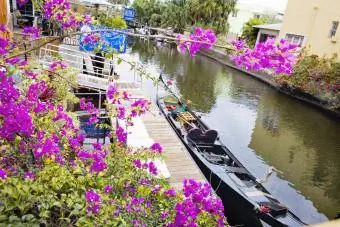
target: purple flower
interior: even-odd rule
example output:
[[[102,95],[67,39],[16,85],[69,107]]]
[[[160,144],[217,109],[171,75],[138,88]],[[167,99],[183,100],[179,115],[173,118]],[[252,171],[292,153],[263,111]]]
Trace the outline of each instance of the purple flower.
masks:
[[[97,160],[95,159],[92,164],[90,168],[90,172],[95,172],[97,173],[101,172],[107,168],[107,165],[103,159],[97,159]]]
[[[93,148],[98,151],[101,151],[102,149],[102,145],[99,143],[96,143],[92,144]]]
[[[245,45],[245,41],[243,40],[233,40],[232,42],[233,46],[237,49],[235,50],[242,50],[243,49]]]
[[[126,111],[124,107],[123,106],[119,106],[121,107],[118,107],[117,112],[117,117],[120,119],[124,119],[125,117]]]
[[[158,143],[154,143],[150,148],[151,150],[158,153],[162,153],[163,149],[161,145]]]
[[[254,49],[244,48],[243,44],[239,41],[234,42],[234,45],[238,53],[230,59],[239,67],[243,67],[247,70],[254,71],[269,70],[277,74],[283,74],[290,75],[292,74],[294,65],[296,61],[296,56],[295,52],[297,48],[297,45],[291,44],[285,40],[281,40],[279,44],[275,44],[275,39],[269,39],[262,43],[258,43]]]
[[[37,177],[36,176],[33,172],[27,171],[26,173],[25,171],[24,178],[26,180],[33,180]]]
[[[93,190],[92,189],[87,191],[86,190],[85,196],[87,204],[87,210],[89,214],[92,214],[97,215],[99,213],[101,206],[101,196]]]
[[[106,185],[104,188],[104,192],[106,193],[110,193],[113,189],[114,188],[110,185]]]
[[[86,106],[85,98],[81,98],[79,104],[81,110],[85,110]]]
[[[16,0],[18,5],[20,8],[25,5],[28,1],[29,0]]]
[[[116,131],[117,141],[121,143],[126,143],[127,139],[127,134],[122,127],[118,126],[120,127],[117,127]]]
[[[33,26],[31,27],[26,27],[23,29],[23,33],[24,37],[31,38],[31,39],[35,39],[39,37],[40,35],[40,28],[38,28]]]
[[[134,163],[135,167],[140,168],[142,168],[142,165],[141,160],[133,160],[133,165]]]
[[[193,56],[202,48],[210,49],[215,43],[216,41],[216,36],[212,30],[211,29],[203,30],[204,29],[197,27],[194,31],[189,37],[190,41],[188,40],[182,40],[182,36],[177,36],[178,41],[179,39],[178,50],[183,53],[184,53],[188,50],[191,56]]]
[[[151,161],[150,163],[149,161],[148,168],[149,172],[154,175],[157,175],[158,173],[157,169],[154,163]]]
[[[99,121],[97,117],[98,116],[91,116],[88,121],[88,124],[92,125],[93,124],[98,122]]]
[[[160,219],[163,220],[167,218],[169,214],[167,211],[165,211],[160,214]]]
[[[60,61],[55,61],[49,66],[49,70],[53,71],[67,68],[67,65],[63,62],[59,60]]]
[[[164,194],[169,197],[175,197],[176,195],[176,191],[173,189],[169,189],[165,191]]]
[[[8,64],[15,65],[20,62],[20,59],[17,57],[13,57],[15,58],[10,58],[6,59],[6,63]]]
[[[1,169],[0,170],[0,178],[2,179],[6,179],[7,178],[7,174],[5,170]]]
[[[107,90],[107,97],[110,99],[114,99],[114,96],[118,90],[115,84],[110,84]]]
[[[8,29],[7,25],[3,24],[0,24],[0,32],[7,32],[8,30]]]
[[[222,202],[219,198],[214,196],[212,193],[211,187],[208,183],[204,184],[196,181],[192,179],[185,179],[184,182],[183,193],[184,191],[184,200],[177,203],[175,207],[175,221],[169,226],[196,226],[196,221],[198,216],[202,213],[207,213],[215,217],[216,222],[217,226],[224,226],[224,210]]]
[[[0,55],[5,55],[9,52],[8,51],[9,40],[4,38],[0,37]]]

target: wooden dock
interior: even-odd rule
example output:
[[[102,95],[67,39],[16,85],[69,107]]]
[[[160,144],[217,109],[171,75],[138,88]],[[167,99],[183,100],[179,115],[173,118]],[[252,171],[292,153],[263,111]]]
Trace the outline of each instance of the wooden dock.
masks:
[[[159,142],[164,149],[163,153],[167,169],[170,174],[170,184],[177,189],[182,189],[183,179],[190,178],[200,181],[206,181],[198,166],[168,123],[163,115],[161,115],[159,110],[155,103],[153,103],[150,112],[143,116],[142,121],[146,130],[144,133],[150,135],[139,135],[153,140],[155,142]],[[142,82],[141,77],[139,81],[135,76],[136,74],[129,64],[122,63],[114,70],[123,77],[117,81],[114,81],[121,90],[125,90],[135,98],[147,98],[141,86]],[[82,72],[83,66],[83,55],[88,54],[85,52],[80,52],[77,46],[61,45],[59,48],[59,54],[74,67]],[[98,83],[84,83],[89,87],[93,87],[97,89],[103,89],[102,85]],[[106,89],[109,82],[107,78],[104,84]],[[87,68],[91,68],[89,64],[92,62],[85,62]],[[46,52],[47,53],[51,52],[47,47]],[[46,58],[43,54],[39,57]],[[146,143],[148,139],[143,139]]]
[[[183,181],[184,179],[189,178],[196,179],[194,180],[205,182],[206,180],[201,171],[194,161],[191,156],[165,118],[160,112],[159,109],[155,103],[152,103],[150,111],[141,118],[143,122],[147,131],[152,139],[156,142],[158,142],[162,145],[165,162],[170,173],[170,181],[171,185],[177,189],[182,189]],[[137,88],[130,85],[129,87],[118,86],[122,89],[127,91],[134,97],[145,97],[142,90]]]

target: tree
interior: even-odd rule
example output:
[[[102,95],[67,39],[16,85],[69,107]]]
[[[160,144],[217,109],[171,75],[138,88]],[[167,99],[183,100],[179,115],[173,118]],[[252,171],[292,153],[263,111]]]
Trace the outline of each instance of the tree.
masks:
[[[235,9],[237,0],[199,0],[200,3],[195,13],[195,18],[198,18],[197,22],[204,27],[209,27],[215,30],[216,33],[223,33],[227,31],[228,23],[228,18],[230,14],[231,13],[237,9]]]
[[[245,23],[243,27],[242,34],[241,38],[247,41],[248,46],[252,47],[255,45],[257,37],[258,31],[259,30],[254,29],[253,26],[264,24],[268,22],[268,18],[264,17],[262,18],[252,18],[247,22]]]
[[[132,5],[132,7],[136,9],[136,17],[141,23],[146,24],[144,23],[150,24],[150,23],[152,19],[152,15],[154,15],[153,18],[154,18],[158,17],[155,15],[161,15],[162,9],[163,4],[160,1],[156,0],[135,0]],[[153,26],[158,26],[158,24],[157,24]]]
[[[186,2],[185,0],[182,0],[178,1],[171,1],[165,4],[164,10],[162,14],[162,18],[161,23],[162,27],[173,27],[175,32],[179,32],[182,33],[186,27],[188,22],[187,20],[188,16],[186,10],[183,10],[185,6]]]

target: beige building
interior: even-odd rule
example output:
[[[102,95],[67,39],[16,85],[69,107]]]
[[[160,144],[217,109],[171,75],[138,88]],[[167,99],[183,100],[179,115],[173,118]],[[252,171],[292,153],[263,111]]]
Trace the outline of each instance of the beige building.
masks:
[[[325,55],[330,56],[335,53],[336,53],[340,59],[340,24],[339,26],[340,18],[340,0],[288,0],[288,4],[285,12],[284,21],[278,37],[280,39],[282,38],[287,39],[302,46],[307,46],[310,48],[311,52],[320,55]]]

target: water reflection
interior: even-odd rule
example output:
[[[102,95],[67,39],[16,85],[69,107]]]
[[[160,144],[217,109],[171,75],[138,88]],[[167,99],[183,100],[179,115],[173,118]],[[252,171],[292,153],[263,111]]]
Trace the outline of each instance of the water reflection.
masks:
[[[176,49],[136,43],[132,48],[132,52],[137,53],[141,59],[157,68],[174,80],[182,96],[193,101],[195,109],[203,113],[203,119],[212,127],[218,130],[223,141],[256,177],[261,179],[265,176],[269,166],[273,166],[280,171],[277,175],[273,175],[265,185],[270,191],[304,220],[309,223],[316,223],[325,220],[325,214],[332,219],[340,209],[340,141],[338,137],[340,133],[340,124],[321,113],[313,108],[279,93],[266,85],[246,75],[231,69],[226,69],[219,64],[202,56],[197,56],[193,58],[178,53]]]
[[[324,116],[310,107],[284,96],[278,96],[275,92],[268,91],[263,94],[258,107],[258,114],[251,142],[248,146],[253,149],[272,165],[283,171],[282,177],[294,183],[296,188],[313,201],[315,206],[331,218],[335,217],[336,213],[340,211],[340,184],[338,179],[340,179],[340,144],[338,138],[340,134],[340,128],[338,123]]]

